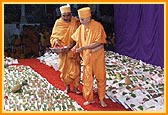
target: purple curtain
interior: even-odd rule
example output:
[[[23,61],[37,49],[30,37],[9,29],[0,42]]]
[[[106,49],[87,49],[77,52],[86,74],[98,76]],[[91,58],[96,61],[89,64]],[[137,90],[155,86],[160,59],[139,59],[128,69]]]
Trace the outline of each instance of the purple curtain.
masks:
[[[114,21],[116,40],[116,50],[119,54],[124,55],[131,57],[135,59],[141,60],[147,63],[160,66],[163,68],[164,66],[164,5],[162,4],[115,4],[114,7]]]

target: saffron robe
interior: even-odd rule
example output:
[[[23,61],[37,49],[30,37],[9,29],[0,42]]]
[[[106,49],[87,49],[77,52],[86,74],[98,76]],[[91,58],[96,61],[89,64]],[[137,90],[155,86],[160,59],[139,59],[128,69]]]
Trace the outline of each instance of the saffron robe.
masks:
[[[105,94],[106,90],[106,76],[105,65],[105,61],[104,48],[99,49],[97,52],[91,53],[91,49],[83,50],[80,54],[83,60],[83,64],[84,68],[83,72],[83,83],[84,81],[83,90],[83,95],[87,102],[88,101],[92,101],[93,99],[93,85],[94,75],[97,81],[99,98],[100,100],[104,99]],[[81,25],[79,27],[76,31],[72,36],[72,39],[76,41],[79,45],[79,48],[82,47],[89,45],[95,42],[100,43],[106,43],[106,34],[102,25],[98,22],[93,19],[92,19],[90,23],[87,26]]]
[[[79,54],[75,54],[70,50],[69,49],[68,53],[63,53],[59,54],[59,70],[61,73],[60,77],[66,85],[71,83],[72,81],[74,85],[76,88],[79,85],[80,79],[79,80],[80,74],[80,59]],[[52,31],[52,34],[50,38],[50,42],[52,47],[54,47],[54,43],[56,42],[60,44],[62,46],[66,46],[70,45],[74,43],[74,41],[71,37],[71,36],[76,30],[79,25],[79,20],[72,16],[71,21],[72,22],[67,23],[61,18],[60,18],[57,20],[56,21]]]

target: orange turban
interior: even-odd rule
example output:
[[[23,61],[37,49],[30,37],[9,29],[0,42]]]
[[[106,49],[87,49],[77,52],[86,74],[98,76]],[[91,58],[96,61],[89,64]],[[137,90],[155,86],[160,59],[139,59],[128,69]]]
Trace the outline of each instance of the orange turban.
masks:
[[[80,18],[86,18],[91,16],[91,9],[88,7],[84,7],[86,8],[82,8],[78,10],[79,19]]]
[[[68,5],[63,5],[65,6],[61,6],[60,9],[61,15],[62,13],[71,12],[70,6]]]

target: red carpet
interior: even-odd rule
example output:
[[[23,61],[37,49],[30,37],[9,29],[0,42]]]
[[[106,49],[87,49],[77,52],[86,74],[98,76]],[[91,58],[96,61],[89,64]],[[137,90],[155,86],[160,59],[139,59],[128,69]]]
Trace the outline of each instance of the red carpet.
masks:
[[[56,71],[52,68],[44,64],[40,63],[41,62],[37,59],[19,59],[19,64],[29,66],[32,68],[42,76],[48,80],[52,85],[61,90],[65,90],[65,87],[63,83],[60,79],[59,74],[60,76],[60,72],[58,71]],[[110,99],[105,99],[106,104],[107,102],[108,107],[105,108],[101,107],[98,101],[98,97],[95,93],[95,98],[96,102],[97,103],[86,106],[83,105],[84,101],[84,99],[82,95],[76,95],[75,93],[71,92],[70,91],[69,95],[73,100],[77,101],[78,104],[82,106],[85,110],[92,111],[131,111],[126,109],[123,106],[117,103],[112,102]],[[82,89],[82,85],[81,84],[80,89]],[[72,85],[71,88],[72,90]]]

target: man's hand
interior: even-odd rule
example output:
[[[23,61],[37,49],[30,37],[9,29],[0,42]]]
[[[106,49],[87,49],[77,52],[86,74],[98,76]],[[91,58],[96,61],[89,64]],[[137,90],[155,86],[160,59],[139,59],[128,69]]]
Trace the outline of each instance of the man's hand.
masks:
[[[83,51],[84,49],[82,46],[81,48],[77,48],[76,51],[77,52],[79,53]]]
[[[62,46],[56,39],[53,45],[54,49],[56,47],[61,47]]]
[[[76,53],[76,49],[79,47],[77,43],[71,50],[73,53]]]

